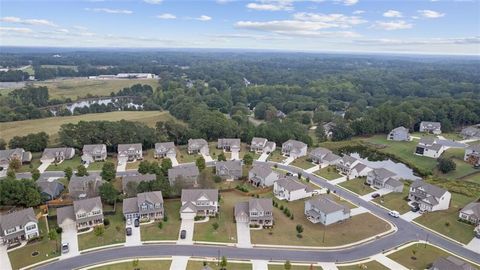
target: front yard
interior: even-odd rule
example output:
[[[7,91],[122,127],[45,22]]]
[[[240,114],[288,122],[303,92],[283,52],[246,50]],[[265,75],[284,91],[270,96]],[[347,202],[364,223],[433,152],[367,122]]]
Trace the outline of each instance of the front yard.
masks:
[[[131,262],[127,262],[117,263],[99,267],[91,268],[91,270],[128,270],[135,269],[150,270],[165,269],[169,269],[171,264],[171,260],[143,260],[139,261],[133,260]]]
[[[386,270],[390,269],[386,267],[380,263],[376,261],[370,261],[370,262],[347,266],[337,266],[338,270],[357,270],[361,269],[376,270]]]
[[[319,266],[312,266],[314,265],[308,266],[302,266],[292,265],[291,268],[291,270],[321,270],[323,269]],[[268,270],[285,270],[284,265],[274,265],[270,264],[269,266],[268,264]]]
[[[368,185],[365,184],[365,178],[361,177],[345,181],[339,184],[340,186],[345,188],[361,196],[364,195],[368,194],[374,191],[376,191]]]
[[[309,162],[309,158],[308,156],[304,156],[299,158],[298,158],[294,160],[291,164],[292,165],[303,169],[307,169],[311,168],[315,166],[310,160]]]
[[[408,197],[409,190],[409,186],[405,185],[403,190],[402,193],[390,193],[380,197],[373,199],[373,201],[389,209],[398,211],[401,214],[403,214],[410,211],[411,210],[406,199],[404,198]]]
[[[227,160],[230,160],[231,156],[231,153],[229,152],[224,152],[223,149],[218,149],[217,146],[217,142],[209,142],[209,154],[213,160],[217,160],[218,159],[218,155],[223,152]]]
[[[112,157],[107,157],[106,161],[99,161],[91,163],[90,163],[87,169],[89,171],[101,171],[103,166],[105,162],[111,162],[115,164],[115,166],[116,166],[118,162],[116,158]]]
[[[333,180],[341,177],[343,176],[339,174],[334,166],[330,166],[323,168],[313,173],[315,174],[326,179],[327,180]]]
[[[268,158],[266,159],[269,161],[280,163],[284,163],[282,162],[287,158],[282,155],[280,150],[274,150],[276,151],[271,152]]]
[[[140,226],[141,232],[141,241],[167,240],[177,240],[180,228],[180,212],[179,214],[181,204],[180,200],[176,199],[168,199],[164,201],[164,209],[168,219],[167,222],[162,220],[162,229],[159,228],[159,222],[155,222],[151,224],[142,225]]]
[[[68,167],[70,167],[75,171],[78,166],[82,164],[81,157],[77,155],[71,159],[62,161],[60,164],[56,164],[52,163],[46,170],[47,171],[63,171]]]
[[[227,259],[227,265],[226,269],[231,270],[251,270],[252,268],[252,264],[248,262],[249,263],[234,263],[228,262],[228,257]],[[189,260],[187,265],[186,270],[200,270],[204,269],[204,263],[201,261],[197,261]],[[217,262],[208,262],[207,265],[213,269],[220,269],[220,266],[217,265]],[[158,268],[156,269],[160,269],[162,268]]]

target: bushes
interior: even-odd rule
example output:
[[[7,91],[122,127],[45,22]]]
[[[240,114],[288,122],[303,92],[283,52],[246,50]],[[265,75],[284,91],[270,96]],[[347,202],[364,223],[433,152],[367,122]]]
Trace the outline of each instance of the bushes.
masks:
[[[99,237],[102,236],[103,236],[103,235],[105,231],[105,230],[104,226],[97,226],[94,228],[94,232],[95,236]]]
[[[244,184],[240,184],[242,185],[238,185],[235,187],[236,189],[246,193],[249,191],[246,185]]]
[[[104,218],[104,222],[103,222],[105,226],[109,226],[110,224],[110,220],[108,218]]]
[[[159,229],[162,229],[163,227],[163,223],[161,222],[159,222],[158,225],[157,225]]]

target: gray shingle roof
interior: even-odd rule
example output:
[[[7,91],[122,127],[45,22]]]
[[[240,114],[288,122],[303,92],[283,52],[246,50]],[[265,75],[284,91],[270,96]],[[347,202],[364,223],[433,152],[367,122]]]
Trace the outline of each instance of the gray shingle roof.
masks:
[[[236,138],[219,138],[217,144],[218,142],[218,147],[224,147],[228,146],[231,147],[235,147],[240,148],[240,143],[241,145],[240,139]]]
[[[342,211],[346,213],[350,212],[350,209],[345,206],[335,202],[327,196],[325,195],[321,195],[307,201],[310,203],[310,204],[321,212],[327,214],[334,213],[332,212]]]
[[[343,163],[347,163],[352,164],[356,161],[357,161],[357,159],[349,155],[344,155],[342,158]]]
[[[139,212],[138,204],[137,202],[137,198],[135,197],[131,198],[129,198],[123,199],[123,210],[122,208],[123,214],[135,213]]]
[[[420,123],[420,127],[421,126],[426,129],[439,129],[441,128],[441,124],[442,123],[438,122],[423,121]]]
[[[267,142],[267,139],[266,138],[254,137],[253,137],[251,142],[251,146],[254,147],[264,147]]]
[[[462,212],[475,217],[478,218],[480,218],[480,202],[473,202],[466,205],[466,206],[461,209],[461,213]]]
[[[419,139],[419,144],[427,145],[431,145],[434,144],[436,139],[432,137],[421,137],[420,141]]]
[[[320,147],[311,150],[310,155],[315,157],[322,158],[328,154],[332,153],[332,151],[328,149]]]
[[[409,131],[408,129],[402,126],[395,128],[390,132],[397,133],[408,133]]]
[[[234,210],[234,214],[236,217],[244,215],[249,216],[249,202],[245,201],[246,202],[239,202],[235,204]]]
[[[67,206],[59,208],[57,208],[57,224],[62,224],[65,220],[70,219],[68,220],[74,221],[76,220],[74,210],[73,204],[72,206]]]
[[[390,186],[395,187],[403,186],[403,183],[402,182],[398,180],[393,178],[389,178],[386,182],[386,184]]]
[[[102,209],[102,203],[100,197],[95,197],[86,199],[81,200],[77,200],[73,202],[74,211],[75,213],[79,211],[80,210],[82,210],[86,212],[90,212],[96,207]]]
[[[273,172],[273,171],[269,165],[265,164],[254,164],[254,165],[250,171],[250,173],[252,173],[259,177],[264,178],[265,178]]]
[[[308,186],[298,181],[295,177],[289,176],[285,176],[276,181],[277,185],[284,188],[286,190],[290,191],[300,190],[304,189],[308,191],[309,191],[313,190]]]
[[[183,177],[195,177],[199,175],[199,171],[197,166],[194,164],[181,164],[181,165],[173,167],[168,170],[168,175],[169,179],[174,179],[172,180],[178,179],[176,178],[180,176]]]
[[[411,187],[416,188],[420,188],[426,193],[435,197],[439,198],[443,196],[447,191],[447,190],[441,188],[434,185],[432,185],[423,181],[417,180],[419,181],[414,181],[411,185]]]
[[[377,179],[382,179],[382,180],[387,178],[395,176],[396,174],[384,168],[376,168],[372,170],[372,171],[368,173],[372,175]]]
[[[3,235],[3,231],[6,230],[13,228],[19,225],[24,226],[29,222],[37,222],[37,220],[32,207],[12,212],[4,215],[0,215],[0,235]]]
[[[218,190],[216,189],[183,189],[182,192],[181,197],[181,201],[183,202],[187,202],[196,201],[201,197],[203,196],[207,198],[211,201],[218,201]]]
[[[282,148],[286,148],[291,149],[291,150],[300,152],[301,149],[308,146],[306,144],[300,141],[290,139],[282,144]]]
[[[134,143],[136,144],[119,144],[117,148],[118,149],[118,153],[121,153],[130,151],[134,150],[135,151],[142,151],[142,144],[138,143]]]
[[[189,139],[188,142],[188,147],[189,149],[193,149],[197,150],[209,144],[203,139]]]
[[[74,154],[75,152],[74,148],[45,148],[42,155],[41,159],[52,159],[58,156],[64,156],[66,160],[67,159],[71,158]]]
[[[341,157],[335,154],[331,153],[327,154],[323,159],[323,160],[330,162],[336,161],[340,159],[341,159]]]
[[[228,160],[226,161],[220,161],[216,162],[215,166],[217,172],[228,172],[232,176],[241,177],[242,175],[242,162],[239,160]]]
[[[255,209],[256,211],[271,212],[273,211],[273,204],[272,199],[260,198],[253,198],[248,201],[249,210]]]
[[[160,191],[154,191],[150,192],[146,192],[137,194],[137,200],[139,204],[143,203],[144,202],[148,202],[154,204],[159,203],[163,203],[163,199],[162,192]]]
[[[159,153],[174,153],[175,151],[175,147],[174,142],[164,142],[162,143],[156,143],[155,146],[155,151]]]
[[[88,144],[83,146],[82,153],[86,154],[101,153],[102,153],[104,149],[106,152],[106,145],[104,144]]]
[[[42,192],[47,194],[54,198],[58,196],[64,189],[64,185],[55,180],[54,181],[42,180],[36,182],[41,191]]]
[[[436,270],[476,270],[476,268],[464,261],[452,256],[448,256],[447,258],[443,257],[441,257],[434,261],[433,266],[429,269]]]

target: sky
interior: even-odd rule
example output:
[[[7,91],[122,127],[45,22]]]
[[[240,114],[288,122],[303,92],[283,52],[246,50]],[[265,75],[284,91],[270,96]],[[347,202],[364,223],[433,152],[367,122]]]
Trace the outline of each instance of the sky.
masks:
[[[0,0],[0,46],[92,47],[127,48],[207,48],[334,52],[439,54],[480,55],[480,0],[269,0],[136,0],[111,1],[105,0],[64,0],[48,1]]]

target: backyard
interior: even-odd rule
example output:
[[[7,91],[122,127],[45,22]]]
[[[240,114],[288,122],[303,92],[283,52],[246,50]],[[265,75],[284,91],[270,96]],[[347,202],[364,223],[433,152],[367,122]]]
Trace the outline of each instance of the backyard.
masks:
[[[373,199],[373,201],[391,210],[395,210],[399,212],[401,214],[403,214],[410,211],[411,210],[405,197],[408,197],[409,190],[409,186],[405,185],[403,191],[400,193],[392,193],[394,192]]]
[[[188,154],[187,149],[187,145],[177,146],[177,154],[176,156],[179,163],[188,163],[195,162],[196,159],[201,156],[200,154],[196,155],[192,154]]]
[[[365,184],[365,178],[361,177],[362,178],[357,178],[345,181],[339,184],[339,186],[343,187],[361,196],[364,195],[368,194],[374,191],[376,191],[368,185]]]
[[[315,174],[326,179],[327,180],[333,180],[341,177],[343,176],[339,174],[334,166],[330,166],[323,168],[314,172],[314,174]]]
[[[179,214],[181,204],[180,200],[176,199],[169,199],[164,201],[164,211],[168,218],[167,222],[162,220],[162,229],[159,228],[159,222],[155,222],[151,224],[140,225],[141,233],[141,240],[144,241],[167,240],[177,240],[180,228],[180,212]]]
[[[132,260],[131,262],[127,262],[117,263],[99,267],[91,268],[91,270],[128,270],[135,269],[150,270],[165,269],[169,269],[171,264],[171,260]]]
[[[42,155],[42,153],[40,152],[36,152],[32,153],[32,158],[30,163],[22,165],[18,172],[30,172],[34,169],[38,168],[41,164],[40,159]]]

